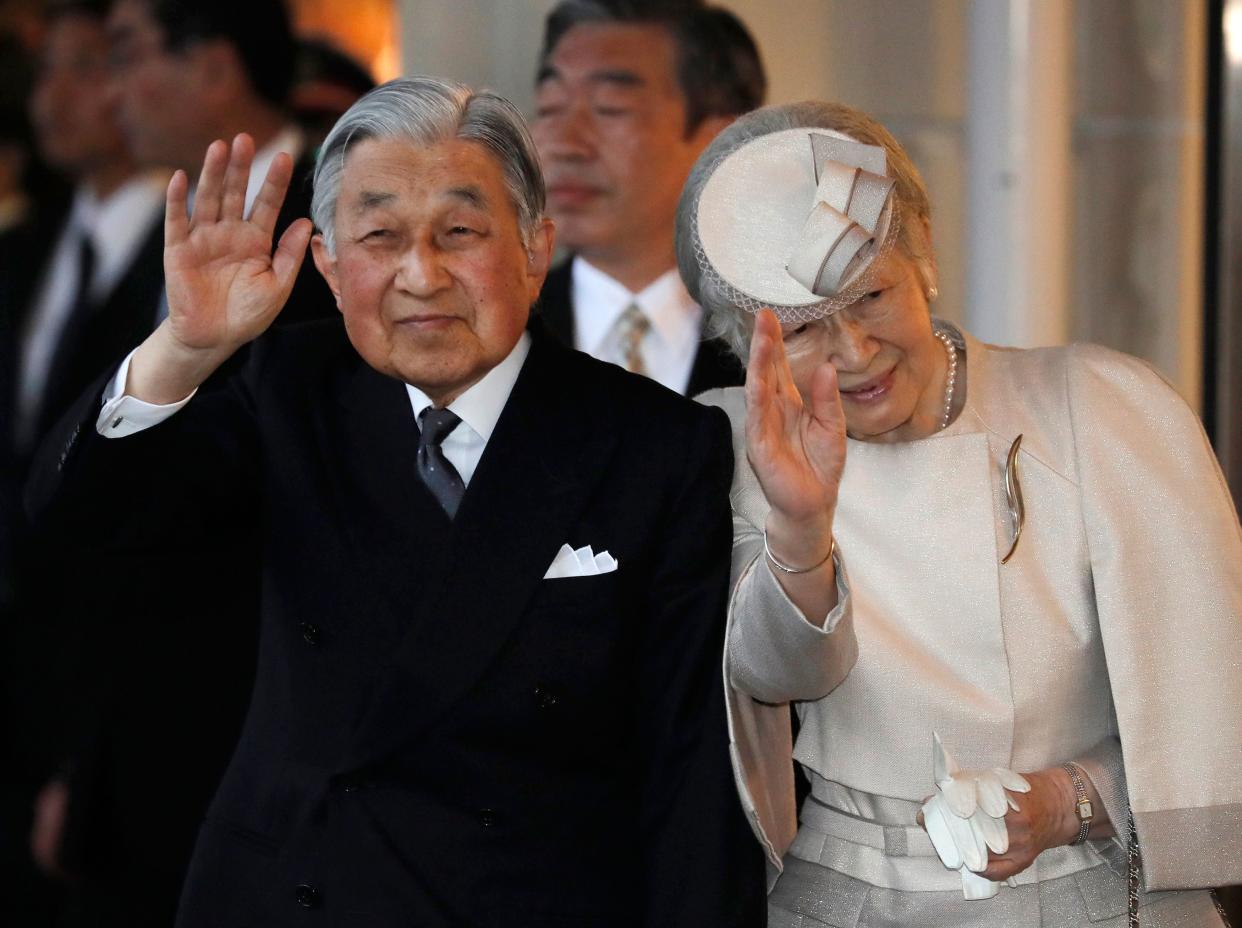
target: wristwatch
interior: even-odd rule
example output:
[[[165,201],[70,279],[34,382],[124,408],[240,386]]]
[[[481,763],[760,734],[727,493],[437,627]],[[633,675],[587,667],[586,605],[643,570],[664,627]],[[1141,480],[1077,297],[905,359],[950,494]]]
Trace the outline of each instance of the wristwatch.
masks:
[[[1075,811],[1079,824],[1079,829],[1075,840],[1070,843],[1073,845],[1079,845],[1085,843],[1090,828],[1094,813],[1093,806],[1088,796],[1081,772],[1075,764],[1066,761],[1062,766],[1070,776],[1076,794]]]

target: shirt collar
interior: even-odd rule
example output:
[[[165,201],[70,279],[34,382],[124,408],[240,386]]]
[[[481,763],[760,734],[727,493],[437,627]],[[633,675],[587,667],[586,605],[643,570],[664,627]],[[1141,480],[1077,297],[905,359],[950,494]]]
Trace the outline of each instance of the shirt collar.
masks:
[[[506,404],[530,350],[531,341],[528,333],[523,332],[516,345],[504,359],[453,401],[447,407],[486,442],[490,437]],[[421,389],[407,383],[406,387],[416,419],[428,407],[433,405],[431,400]]]
[[[304,137],[297,127],[287,124],[267,145],[256,151],[252,164],[246,194],[245,211],[248,216],[269,169],[277,154],[282,151],[288,153],[295,164],[304,149]],[[296,183],[298,179],[294,178],[291,184]]]
[[[79,231],[89,236],[96,253],[95,283],[107,286],[126,269],[139,246],[163,211],[168,175],[161,171],[150,171],[133,176],[102,200],[84,186],[78,188],[74,196],[72,222]]]
[[[686,290],[675,268],[671,268],[636,294],[578,255],[571,266],[573,306],[591,308],[589,312],[575,312],[576,345],[589,353],[598,352],[612,332],[620,316],[631,303],[636,304],[650,322],[653,330],[667,345],[676,346],[699,341],[701,310]]]

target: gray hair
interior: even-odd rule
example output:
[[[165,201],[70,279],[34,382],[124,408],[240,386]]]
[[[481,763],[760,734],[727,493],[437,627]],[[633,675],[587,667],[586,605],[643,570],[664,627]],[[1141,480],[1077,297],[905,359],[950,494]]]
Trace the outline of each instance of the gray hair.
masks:
[[[335,254],[335,215],[346,156],[352,146],[369,138],[406,139],[425,148],[454,138],[477,142],[492,153],[502,169],[505,185],[515,207],[524,245],[543,217],[546,197],[544,183],[534,145],[522,115],[508,100],[488,90],[475,91],[463,84],[434,77],[420,76],[389,81],[362,96],[337,122],[322,144],[315,170],[311,214],[330,254]]]
[[[797,128],[822,128],[841,132],[857,141],[885,149],[889,175],[895,179],[894,198],[898,224],[897,247],[918,266],[927,287],[934,282],[934,254],[926,231],[931,213],[929,197],[921,175],[902,146],[879,122],[865,112],[843,104],[818,101],[803,102],[766,107],[740,117],[721,132],[698,158],[687,179],[678,206],[676,222],[676,246],[679,269],[688,291],[706,312],[706,335],[723,339],[733,352],[745,362],[753,329],[753,315],[734,305],[698,263],[695,218],[702,191],[718,165],[726,156],[752,140],[774,133]]]

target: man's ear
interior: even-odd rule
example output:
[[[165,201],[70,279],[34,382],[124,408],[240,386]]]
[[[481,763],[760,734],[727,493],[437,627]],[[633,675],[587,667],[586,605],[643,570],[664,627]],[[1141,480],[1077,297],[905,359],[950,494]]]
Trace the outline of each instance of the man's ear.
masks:
[[[527,276],[529,301],[533,303],[538,297],[549,269],[555,246],[555,226],[550,218],[544,217],[529,234],[527,247],[528,259]]]
[[[316,267],[326,282],[334,297],[338,310],[342,309],[336,257],[330,253],[321,233],[315,233],[311,240],[311,246],[312,256]]]

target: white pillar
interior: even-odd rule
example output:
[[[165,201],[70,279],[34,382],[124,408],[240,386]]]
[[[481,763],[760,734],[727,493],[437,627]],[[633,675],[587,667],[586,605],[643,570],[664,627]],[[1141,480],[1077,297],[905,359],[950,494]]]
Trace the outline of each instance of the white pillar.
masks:
[[[538,56],[545,17],[556,0],[397,0],[401,21],[403,72],[440,75],[462,81],[477,87],[488,87],[504,95],[528,113],[532,105]]]
[[[967,327],[984,341],[1022,346],[1062,344],[1069,334],[1069,250],[1072,241],[1071,170],[1071,136],[1072,0],[973,0],[970,13],[969,68],[967,251]]]

